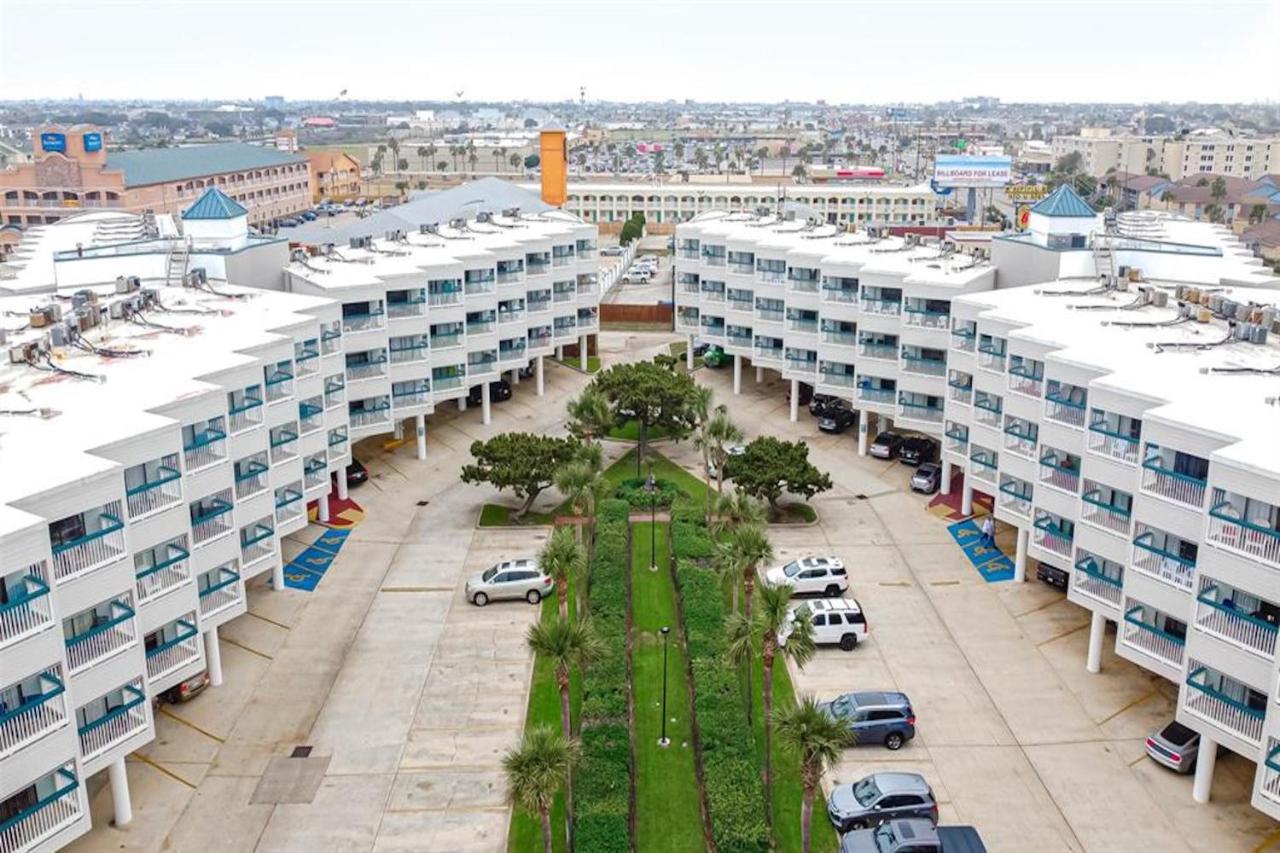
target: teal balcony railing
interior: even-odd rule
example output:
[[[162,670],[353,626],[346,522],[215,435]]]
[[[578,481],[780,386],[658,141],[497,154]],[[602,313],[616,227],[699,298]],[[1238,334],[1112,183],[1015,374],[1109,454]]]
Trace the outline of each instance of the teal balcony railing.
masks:
[[[1207,484],[1207,480],[1170,469],[1165,466],[1163,459],[1158,451],[1149,454],[1142,462],[1143,474],[1141,487],[1144,491],[1156,494],[1173,501],[1198,509],[1203,506]]]
[[[179,503],[181,499],[181,490],[179,482],[182,475],[178,469],[165,465],[158,465],[153,479],[133,487],[126,489],[126,505],[131,519],[145,515],[165,507]],[[172,460],[176,463],[176,454]]]
[[[903,310],[903,325],[932,329],[945,329],[949,326],[950,320],[949,312],[907,306]]]
[[[1079,492],[1080,468],[1078,460],[1073,462],[1058,453],[1048,453],[1040,458],[1040,482],[1074,494]]]
[[[239,405],[229,407],[228,412],[229,429],[232,434],[237,434],[262,423],[262,410],[263,402],[261,398],[245,396]]]
[[[1132,514],[1130,509],[1113,504],[1103,499],[1101,489],[1093,489],[1086,492],[1081,498],[1085,506],[1082,512],[1082,519],[1086,521],[1127,537],[1131,528]]]
[[[147,697],[140,685],[126,684],[121,690],[125,702],[112,708],[102,715],[78,728],[82,757],[90,760],[145,729],[147,725],[145,705]]]
[[[1032,397],[1040,397],[1043,389],[1043,376],[1042,369],[1035,366],[1029,366],[1026,361],[1011,364],[1008,370],[1008,386],[1010,390]]]
[[[82,809],[78,792],[79,783],[72,766],[57,769],[53,780],[56,786],[52,792],[19,811],[0,823],[0,850],[15,851],[32,849],[41,841],[82,818]]]
[[[380,310],[358,313],[344,314],[342,321],[343,333],[349,333],[360,332],[382,328],[384,324],[384,312]]]
[[[162,560],[149,566],[135,567],[135,591],[139,602],[146,602],[186,582],[189,577],[189,551],[179,544],[169,543],[166,547],[167,556]]]
[[[891,298],[871,297],[864,294],[860,301],[860,312],[867,314],[885,316],[897,316],[901,314],[902,307],[901,298]]]
[[[188,442],[183,445],[185,470],[189,473],[201,469],[218,462],[225,458],[225,443],[226,433],[221,429],[210,427],[198,433]]]
[[[1032,485],[1023,482],[1010,480],[999,485],[999,499],[1001,507],[1024,517],[1030,517],[1032,509]]]
[[[179,619],[174,622],[175,631],[171,638],[149,649],[145,652],[148,677],[153,680],[161,678],[172,672],[197,660],[200,655],[198,628],[188,619]]]
[[[266,489],[269,466],[260,460],[254,459],[242,466],[235,475],[235,494],[237,499],[245,499]]]
[[[247,566],[275,553],[274,540],[274,529],[270,525],[259,523],[241,533],[240,545],[241,549],[241,567]]]
[[[898,347],[894,344],[887,344],[867,342],[862,342],[859,346],[859,354],[865,357],[869,358],[892,361],[897,359],[898,355]]]
[[[48,626],[52,621],[52,615],[48,584],[42,576],[38,565],[30,568],[18,583],[11,584],[8,591],[8,600],[0,605],[0,648],[15,640]]]
[[[98,515],[99,528],[52,546],[52,553],[55,579],[61,581],[118,559],[125,554],[125,545],[123,536],[124,522],[114,514],[103,512]]]
[[[273,370],[266,368],[264,382],[266,401],[272,403],[286,399],[293,394],[293,381],[294,377],[291,371],[277,368]]]
[[[1154,531],[1145,531],[1132,540],[1135,550],[1132,562],[1135,568],[1147,574],[1183,589],[1190,590],[1192,587],[1196,561],[1164,549],[1154,544]]]
[[[978,363],[980,367],[997,372],[1005,372],[1006,354],[1003,346],[989,343],[980,343],[977,348],[978,356]]]
[[[1207,582],[1197,599],[1196,626],[1271,660],[1275,657],[1277,637],[1277,623],[1259,614],[1274,612],[1270,611],[1247,612],[1237,604],[1229,593],[1225,594],[1216,583]]]
[[[281,428],[274,431],[269,440],[269,453],[272,464],[277,464],[297,456],[298,449],[297,444],[298,433],[292,429]]]
[[[241,577],[238,573],[228,568],[222,567],[217,569],[217,580],[198,592],[200,612],[202,618],[214,616],[242,600],[243,593],[239,584]]]
[[[904,352],[901,357],[903,365],[903,372],[929,376],[942,376],[946,374],[946,360],[942,359],[911,355]]]
[[[1066,557],[1071,557],[1073,534],[1063,526],[1054,521],[1052,517],[1043,514],[1033,524],[1035,532],[1034,541],[1040,547]]]
[[[1090,424],[1088,443],[1089,450],[1129,464],[1137,464],[1140,438],[1128,434],[1115,431],[1109,428],[1104,420],[1097,420]]]
[[[1109,573],[1093,556],[1085,555],[1074,564],[1073,581],[1075,588],[1117,608],[1121,604],[1123,581],[1123,568],[1117,566],[1114,575]]]
[[[1122,637],[1123,642],[1130,646],[1137,648],[1173,667],[1181,667],[1186,639],[1142,620],[1142,615],[1145,608],[1141,605],[1129,608],[1125,613],[1123,619],[1125,627]]]
[[[903,418],[931,422],[941,422],[943,417],[943,407],[913,401],[901,398],[898,402],[899,410],[899,416]]]
[[[1059,388],[1051,382],[1050,389],[1046,394],[1046,417],[1050,420],[1077,428],[1082,428],[1084,424],[1087,410],[1086,398],[1082,393],[1080,401],[1072,399]]]
[[[0,711],[0,756],[7,756],[28,743],[61,726],[67,718],[66,697],[64,685],[53,669],[39,674],[40,693],[23,695],[21,703]]]
[[[233,508],[232,502],[219,498],[215,498],[191,513],[191,519],[194,544],[201,544],[217,537],[231,529],[231,521],[230,514]]]
[[[959,328],[953,328],[951,331],[951,345],[953,349],[971,353],[975,351],[976,331],[964,327]]]
[[[136,638],[134,616],[134,610],[122,601],[115,600],[110,603],[110,616],[78,634],[64,638],[69,671],[73,674],[133,643]]]
[[[897,394],[896,389],[859,385],[857,391],[857,396],[858,400],[865,402],[893,405],[895,403]]]
[[[1241,738],[1255,744],[1260,744],[1265,715],[1265,711],[1246,703],[1224,691],[1219,685],[1229,680],[1193,661],[1185,683],[1191,690],[1183,706],[1198,717],[1212,722]]]
[[[958,425],[951,425],[946,430],[944,434],[947,441],[946,446],[947,450],[955,452],[966,453],[970,436],[966,427]]]
[[[330,430],[328,444],[330,448],[345,446],[348,440],[348,435],[345,429]]]
[[[1280,530],[1240,518],[1230,502],[1225,500],[1219,500],[1211,507],[1207,538],[1209,542],[1257,559],[1274,568],[1280,568]]]

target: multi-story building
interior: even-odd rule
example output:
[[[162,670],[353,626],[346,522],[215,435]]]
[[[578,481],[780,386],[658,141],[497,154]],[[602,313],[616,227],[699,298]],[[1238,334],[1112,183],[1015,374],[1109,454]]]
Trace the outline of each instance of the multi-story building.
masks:
[[[1086,128],[1079,135],[1054,137],[1051,143],[1054,163],[1073,152],[1081,155],[1081,171],[1100,179],[1111,172],[1145,174],[1150,170],[1177,181],[1189,176],[1207,174],[1255,180],[1280,171],[1280,137],[1239,137],[1220,132],[1196,132],[1179,137],[1113,135],[1108,129]]]
[[[361,165],[355,158],[342,151],[306,151],[310,172],[310,183],[315,201],[326,199],[339,201],[357,197],[361,194]]]
[[[1257,763],[1252,802],[1257,809],[1280,819],[1280,690],[1277,686],[1277,624],[1280,620],[1280,410],[1276,372],[1280,365],[1280,290],[1228,287],[1196,288],[1168,279],[1139,283],[1120,277],[1107,286],[1091,275],[958,298],[952,305],[947,364],[953,390],[945,402],[944,483],[955,467],[965,470],[963,505],[970,508],[974,490],[993,496],[995,517],[1017,528],[1017,572],[1023,574],[1028,556],[1069,573],[1069,599],[1093,612],[1086,668],[1098,672],[1108,621],[1116,626],[1115,653],[1179,685],[1177,720],[1201,734],[1194,790],[1196,800],[1207,801],[1219,746]]]
[[[306,209],[312,204],[310,168],[306,157],[271,147],[229,143],[111,152],[105,132],[91,126],[62,127],[45,127],[33,137],[34,161],[0,171],[0,224],[26,228],[58,221],[85,209],[105,208],[133,213],[151,212],[177,215],[210,188],[215,186],[246,208],[251,224],[264,224]]]
[[[437,403],[453,399],[464,409],[471,387],[490,384],[508,371],[514,385],[531,363],[539,395],[543,387],[543,358],[575,343],[585,360],[589,337],[599,332],[599,294],[596,228],[561,210],[527,214],[512,210],[421,226],[418,230],[350,237],[345,245],[322,244],[297,252],[286,270],[285,287],[295,292],[325,296],[340,302],[346,356],[345,394],[351,409],[353,437],[386,430],[405,416],[416,416],[418,429]],[[490,422],[490,394],[481,393],[483,421]]]

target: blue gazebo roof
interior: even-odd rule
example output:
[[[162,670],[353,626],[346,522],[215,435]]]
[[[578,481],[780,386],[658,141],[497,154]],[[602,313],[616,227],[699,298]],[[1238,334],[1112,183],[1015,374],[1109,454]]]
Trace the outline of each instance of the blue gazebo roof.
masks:
[[[182,220],[218,220],[231,219],[247,215],[247,209],[215,187],[211,187],[190,207],[185,210],[182,215]]]
[[[1096,212],[1067,184],[1062,184],[1053,192],[1037,203],[1031,208],[1031,212],[1051,217],[1090,218],[1096,216]]]

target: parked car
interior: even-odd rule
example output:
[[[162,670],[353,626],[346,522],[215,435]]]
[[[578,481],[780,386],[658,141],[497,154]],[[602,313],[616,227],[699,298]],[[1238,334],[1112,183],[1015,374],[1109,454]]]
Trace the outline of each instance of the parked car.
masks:
[[[891,459],[897,456],[905,439],[902,434],[891,431],[885,431],[878,434],[868,450],[873,457],[884,459]]]
[[[731,357],[718,345],[711,345],[703,355],[703,360],[706,367],[716,369],[723,367],[731,362]]]
[[[500,562],[483,572],[472,577],[467,581],[465,589],[466,600],[475,605],[483,607],[492,600],[509,599],[524,599],[535,605],[554,592],[554,581],[550,576],[541,572],[537,560],[531,557]]]
[[[850,409],[844,408],[838,405],[828,406],[819,421],[818,426],[820,431],[840,434],[857,423],[857,413]]]
[[[811,415],[817,417],[822,417],[830,406],[841,407],[844,405],[840,399],[831,395],[821,394],[814,394],[808,404],[808,409]]]
[[[349,488],[361,485],[369,480],[369,474],[368,470],[360,461],[353,458],[345,470],[346,481]]]
[[[798,404],[804,406],[808,406],[812,398],[814,390],[812,385],[808,383],[802,382],[799,385],[799,397]],[[791,399],[790,392],[790,387],[789,385],[786,394],[786,399],[789,403]]]
[[[534,378],[536,375],[536,368],[535,363],[531,361],[522,366],[518,370],[518,374],[521,379],[525,379]]]
[[[620,256],[624,253],[624,249],[619,246],[609,246],[600,250],[599,254],[602,256],[611,257]]]
[[[810,556],[797,559],[770,569],[765,574],[765,583],[774,586],[788,584],[792,585],[794,594],[820,594],[830,598],[837,596],[848,589],[848,583],[846,571],[842,561],[835,556]]]
[[[696,338],[693,347],[693,353],[694,357],[704,356],[709,350],[711,346],[710,342]]]
[[[733,457],[741,456],[745,453],[746,447],[744,444],[733,444],[725,447],[726,459],[724,478],[731,479],[731,461]],[[717,478],[717,469],[716,462],[713,458],[708,461],[707,469],[709,477]]]
[[[834,787],[828,799],[828,816],[840,833],[877,826],[889,820],[908,818],[921,818],[936,824],[939,813],[934,793],[924,777],[916,773],[904,772],[883,772],[869,775],[856,782]]]
[[[941,467],[938,463],[927,462],[920,465],[911,477],[910,486],[912,490],[926,494],[932,494],[939,489],[941,477]]]
[[[908,698],[904,693],[887,691],[860,691],[843,694],[828,703],[822,703],[821,707],[834,718],[846,721],[854,735],[856,745],[884,744],[889,750],[897,750],[908,740],[914,738],[916,718]]]
[[[986,849],[975,828],[968,826],[940,827],[925,819],[901,819],[886,822],[873,829],[855,830],[845,835],[841,842],[840,853],[986,853]]]
[[[172,704],[179,704],[193,699],[207,688],[210,682],[207,671],[202,671],[161,692],[158,698]]]
[[[859,602],[853,599],[822,599],[800,602],[789,610],[787,622],[778,632],[777,641],[780,646],[784,646],[791,635],[798,620],[806,617],[812,626],[814,642],[819,645],[838,645],[842,650],[850,651],[869,634],[869,625]]]
[[[313,211],[309,210],[303,212],[300,214],[301,218],[307,221],[314,221],[317,217],[317,213]]]
[[[1153,734],[1146,739],[1146,752],[1155,761],[1179,773],[1184,774],[1192,772],[1195,766],[1200,739],[1199,733],[1175,721],[1170,722],[1158,732]]]
[[[939,446],[936,441],[924,437],[912,436],[904,440],[899,450],[899,461],[904,464],[911,465],[917,465],[928,462],[933,462],[937,459]]]
[[[511,383],[504,379],[500,379],[471,387],[468,394],[468,403],[472,405],[478,405],[482,403],[481,390],[487,383],[489,390],[489,402],[501,402],[510,399],[512,395]]]
[[[1064,592],[1068,591],[1069,577],[1068,572],[1040,560],[1037,569],[1037,579]]]

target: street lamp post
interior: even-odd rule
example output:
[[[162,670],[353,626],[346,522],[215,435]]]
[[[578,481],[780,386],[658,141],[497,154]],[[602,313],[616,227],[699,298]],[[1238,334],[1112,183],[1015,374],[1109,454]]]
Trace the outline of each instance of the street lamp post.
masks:
[[[651,554],[650,571],[657,571],[656,552],[656,501],[657,487],[655,478],[652,469],[652,463],[650,463],[650,469],[645,488],[650,493],[651,517]]]
[[[662,626],[661,631],[663,642],[663,675],[661,736],[658,742],[661,747],[669,747],[670,741],[666,734],[667,716],[667,675],[669,626]]]

